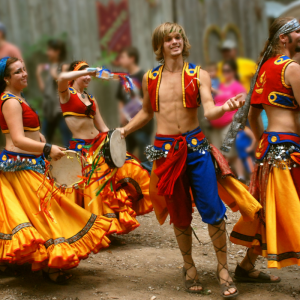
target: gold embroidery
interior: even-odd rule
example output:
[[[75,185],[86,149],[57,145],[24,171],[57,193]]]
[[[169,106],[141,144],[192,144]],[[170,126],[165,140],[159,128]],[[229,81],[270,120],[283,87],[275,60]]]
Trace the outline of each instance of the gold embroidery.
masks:
[[[286,84],[285,79],[285,71],[288,65],[294,61],[290,59],[289,59],[284,66],[281,73],[281,79],[283,86],[290,89],[292,88],[291,85]]]
[[[161,74],[164,66],[163,65],[159,68],[158,73],[157,71],[159,78],[158,76],[158,80],[156,90],[156,111],[159,111],[159,89],[161,81]]]
[[[185,71],[187,68],[188,63],[184,63],[182,74],[182,87],[183,101],[183,105],[186,109],[186,102],[185,87],[185,80],[184,75]]]
[[[294,97],[287,94],[282,93],[278,92],[271,92],[268,96],[268,100],[272,105],[281,107],[285,108],[294,109],[298,108],[298,106],[297,102],[296,102]],[[291,101],[291,106],[286,105],[277,103],[275,101],[278,99],[276,98],[280,95],[289,98]]]
[[[255,93],[262,94],[264,85],[265,85],[266,81],[266,70],[259,78],[258,80],[259,82],[260,83],[256,82],[256,86],[258,87],[255,91],[257,92]]]
[[[69,86],[69,90],[71,94],[76,94],[76,92],[74,88],[70,87]]]
[[[284,63],[288,61],[289,60],[291,59],[284,57],[286,56],[280,56],[274,63],[275,65],[279,65]]]
[[[9,93],[5,93],[1,96],[1,100],[4,101],[10,98],[12,98],[16,99],[21,103],[23,102],[22,99],[21,99],[14,95]]]
[[[196,65],[195,69],[191,69],[193,68],[189,69],[187,66],[185,69],[186,73],[190,76],[195,76],[193,75],[197,74],[197,67]]]

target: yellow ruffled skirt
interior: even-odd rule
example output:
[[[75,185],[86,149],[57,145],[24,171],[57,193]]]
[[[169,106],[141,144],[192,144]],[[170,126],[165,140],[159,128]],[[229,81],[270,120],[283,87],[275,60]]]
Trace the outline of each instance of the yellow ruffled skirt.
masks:
[[[110,229],[110,233],[122,234],[126,234],[138,227],[140,225],[135,216],[146,214],[152,211],[153,207],[150,199],[149,190],[149,186],[150,178],[148,173],[141,165],[138,161],[128,154],[125,164],[120,168],[116,172],[113,176],[110,181],[103,189],[96,198],[95,191],[110,177],[109,168],[102,157],[99,162],[100,170],[95,171],[92,177],[91,182],[97,179],[101,178],[83,189],[81,188],[72,190],[68,189],[64,192],[70,200],[83,207],[88,211],[94,214],[106,217],[112,219],[112,225]],[[107,172],[108,174],[104,176]]]
[[[263,165],[258,167],[256,172],[261,174],[257,183],[258,188],[262,188],[267,179],[267,184],[265,192],[265,209],[264,218],[257,218],[253,221],[249,222],[245,222],[243,216],[234,227],[230,238],[233,243],[245,246],[249,248],[253,247],[257,254],[262,255],[268,259],[268,268],[277,268],[279,269],[294,264],[300,265],[300,200],[299,196],[300,180],[300,170],[299,165],[296,169],[289,170],[287,165],[285,169],[275,167],[271,168],[270,172],[265,174],[259,169],[267,166]],[[285,164],[282,160],[281,165]]]
[[[75,267],[92,252],[96,253],[102,248],[108,247],[110,242],[106,235],[109,233],[111,225],[111,219],[101,216],[97,216],[81,208],[60,192],[54,194],[47,206],[50,215],[40,210],[40,202],[37,192],[40,186],[42,185],[39,196],[42,198],[53,189],[48,180],[44,180],[44,175],[31,170],[25,170],[13,172],[0,172],[0,261],[5,262],[21,264],[28,262],[32,264],[32,270],[38,270],[46,267],[67,269]]]

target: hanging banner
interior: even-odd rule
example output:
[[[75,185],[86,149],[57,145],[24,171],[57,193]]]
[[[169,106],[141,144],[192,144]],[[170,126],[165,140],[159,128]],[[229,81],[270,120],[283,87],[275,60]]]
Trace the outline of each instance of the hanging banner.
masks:
[[[98,0],[97,4],[98,24],[101,49],[110,52],[119,52],[124,48],[131,45],[130,21],[129,18],[129,7],[128,0],[109,0],[106,6]]]

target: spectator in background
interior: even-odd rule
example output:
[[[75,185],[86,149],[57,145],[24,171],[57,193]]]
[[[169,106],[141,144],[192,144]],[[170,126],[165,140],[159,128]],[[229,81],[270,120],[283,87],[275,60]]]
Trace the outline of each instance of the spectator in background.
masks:
[[[11,57],[15,57],[19,59],[23,60],[22,57],[21,52],[18,47],[6,41],[6,32],[7,34],[6,28],[4,24],[0,22],[0,58],[6,57],[7,56]]]
[[[222,71],[223,83],[220,84],[219,88],[216,92],[215,101],[216,106],[222,106],[228,99],[232,98],[241,93],[246,93],[245,89],[238,79],[237,69],[237,65],[234,60],[230,60],[223,63],[222,67]],[[220,149],[222,142],[226,135],[232,121],[234,115],[237,110],[233,110],[235,111],[227,112],[220,118],[215,120],[209,121],[212,127],[211,138],[212,142],[216,147]]]
[[[66,124],[61,111],[57,90],[57,85],[56,81],[60,72],[67,71],[68,65],[64,63],[66,56],[66,47],[63,41],[55,39],[48,40],[47,52],[46,53],[49,63],[43,64],[39,64],[37,67],[36,74],[39,87],[43,95],[43,116],[44,118],[42,126],[42,131],[48,143],[52,143],[53,138],[56,128],[59,127],[62,138],[63,145],[66,147],[72,136],[71,133]]]
[[[220,85],[220,81],[217,75],[218,75],[218,67],[216,63],[212,62],[208,64],[205,69],[208,73],[211,79],[211,88],[213,96],[213,97],[216,95]]]
[[[239,173],[239,180],[242,181],[246,182],[250,179],[250,175],[254,170],[254,153],[256,145],[256,140],[254,135],[250,127],[250,125],[248,121],[247,122],[247,123],[244,129],[245,130],[240,130],[237,134],[235,142],[235,145],[238,156],[241,161],[244,168],[244,170],[242,170],[242,166],[240,164],[239,166],[241,170]]]
[[[236,96],[239,94],[245,94],[246,90],[243,86],[239,81],[238,70],[237,64],[235,60],[228,60],[223,63],[222,67],[222,71],[223,83],[221,83],[218,89],[214,98],[216,106],[222,106],[227,100]],[[233,117],[237,110],[235,110],[230,112],[226,112],[221,118],[214,120],[210,121],[212,128],[210,133],[210,137],[211,143],[219,149],[230,127]],[[237,157],[236,150],[234,146],[226,156],[235,169],[239,179],[244,180],[245,176],[245,171],[242,162]]]
[[[136,114],[142,107],[142,101],[143,97],[142,84],[143,77],[145,72],[139,67],[139,54],[138,50],[134,47],[128,47],[123,50],[120,54],[118,62],[121,67],[125,69],[132,79],[136,87],[135,91],[126,93],[120,83],[117,93],[117,98],[119,101],[119,107],[121,122],[121,126],[125,126]],[[127,137],[126,136],[127,151],[134,154],[136,149],[138,151],[138,158],[143,162],[147,161],[144,152],[146,146],[151,144],[151,137],[153,129],[153,120],[152,120],[142,128],[134,132]]]
[[[221,51],[223,59],[222,61],[218,63],[218,78],[219,76],[221,82],[224,82],[224,76],[222,71],[223,65],[225,61],[232,60],[236,61],[239,79],[241,84],[243,85],[247,92],[250,90],[250,86],[251,80],[256,71],[256,63],[253,61],[249,59],[245,58],[237,57],[237,45],[235,41],[229,39],[224,41],[221,47]]]

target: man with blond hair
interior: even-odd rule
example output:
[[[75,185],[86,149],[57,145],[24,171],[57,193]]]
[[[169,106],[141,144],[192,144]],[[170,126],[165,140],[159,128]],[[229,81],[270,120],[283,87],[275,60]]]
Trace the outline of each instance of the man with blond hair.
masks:
[[[157,59],[161,65],[147,72],[143,78],[143,108],[125,127],[120,129],[124,137],[143,126],[153,118],[154,112],[156,113],[157,129],[154,145],[146,148],[147,156],[153,163],[150,192],[155,212],[159,222],[163,224],[169,213],[170,222],[174,224],[175,235],[184,260],[183,274],[186,291],[192,293],[204,293],[203,288],[199,280],[192,256],[192,229],[190,225],[192,220],[192,203],[191,190],[194,202],[202,218],[203,222],[208,223],[208,227],[218,259],[217,275],[221,286],[221,296],[226,297],[236,297],[238,292],[228,272],[226,239],[224,218],[226,209],[218,194],[217,180],[209,144],[199,126],[197,114],[197,109],[200,105],[200,98],[204,107],[205,117],[209,119],[216,119],[220,117],[227,111],[235,110],[244,104],[244,100],[240,96],[230,99],[222,106],[215,107],[211,94],[211,82],[208,73],[197,66],[184,61],[189,55],[190,44],[183,28],[179,24],[166,22],[157,27],[154,31],[152,38],[152,45]],[[241,185],[235,192],[246,203],[251,202],[252,217],[261,208]],[[219,164],[221,174],[230,175],[230,170],[224,161],[223,156],[214,148],[212,149]],[[233,183],[234,178],[227,176],[228,180]],[[222,179],[226,191],[226,179]],[[234,191],[236,185],[230,185]]]

